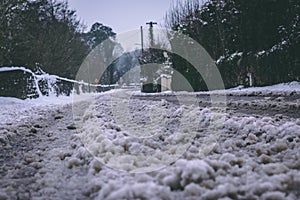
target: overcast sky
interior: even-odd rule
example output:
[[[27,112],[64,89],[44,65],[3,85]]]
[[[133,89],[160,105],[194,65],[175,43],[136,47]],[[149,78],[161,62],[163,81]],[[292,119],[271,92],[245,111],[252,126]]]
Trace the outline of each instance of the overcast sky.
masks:
[[[103,24],[112,28],[114,32],[119,33],[125,32],[136,29],[139,29],[140,26],[146,26],[146,22],[151,21],[155,21],[159,23],[159,24],[163,24],[166,11],[170,8],[172,0],[68,0],[71,8],[77,11],[77,16],[86,24],[89,29],[93,23],[98,22]]]

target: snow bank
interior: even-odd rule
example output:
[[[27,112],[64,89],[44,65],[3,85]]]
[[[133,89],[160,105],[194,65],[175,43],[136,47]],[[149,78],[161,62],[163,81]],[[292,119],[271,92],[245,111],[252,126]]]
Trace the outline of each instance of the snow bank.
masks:
[[[235,95],[285,95],[283,96],[294,94],[300,94],[300,82],[295,81],[293,82],[276,84],[276,85],[260,87],[252,87],[246,88],[243,86],[239,86],[234,88],[223,90],[219,90],[204,92],[189,92],[181,91],[177,92],[173,91],[167,91],[159,93],[143,93],[139,91],[135,91],[131,92],[131,95],[142,96],[158,96],[156,95],[163,96],[175,95],[179,96],[186,95],[207,94],[216,95],[220,94]]]
[[[270,86],[260,87],[256,87],[244,88],[243,86],[239,86],[234,88],[223,91],[212,91],[213,95],[215,93],[236,94],[234,95],[285,95],[283,96],[294,94],[300,94],[300,82],[299,82],[293,81],[295,82],[283,83]]]
[[[35,110],[51,109],[55,109],[57,107],[72,103],[72,98],[70,97],[62,96],[58,98],[56,97],[41,97],[37,99],[29,99],[21,100],[16,98],[4,97],[0,97],[1,110],[0,111],[1,116],[0,119],[0,124],[3,123],[15,121],[13,122],[19,122],[23,119],[32,115],[30,114],[36,114]]]
[[[227,90],[227,93],[231,94],[251,94],[249,93],[258,94],[285,94],[285,95],[289,94],[293,92],[299,94],[300,92],[300,82],[299,82],[293,81],[295,82],[285,83],[281,83],[276,85],[261,87],[255,87],[245,88],[241,86]]]

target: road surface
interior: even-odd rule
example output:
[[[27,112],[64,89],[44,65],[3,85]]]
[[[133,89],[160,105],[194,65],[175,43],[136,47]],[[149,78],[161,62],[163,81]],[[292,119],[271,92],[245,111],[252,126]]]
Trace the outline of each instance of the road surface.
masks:
[[[299,95],[293,94],[289,96],[280,96],[268,95],[248,96],[232,95],[226,97],[226,104],[224,108],[224,102],[214,104],[214,106],[223,108],[225,119],[222,132],[211,142],[212,148],[204,154],[199,153],[205,142],[203,134],[209,134],[211,130],[198,128],[194,130],[196,134],[186,152],[176,160],[160,170],[146,173],[133,173],[121,172],[108,166],[94,157],[85,147],[85,143],[80,138],[78,132],[83,131],[83,127],[78,127],[73,117],[72,104],[39,107],[35,106],[1,122],[0,135],[0,200],[5,199],[225,199],[300,199],[300,142]],[[191,104],[191,97],[183,95],[179,103],[177,96],[171,95],[144,96],[121,92],[128,100],[131,112],[137,116],[144,115],[143,111],[158,104],[170,112],[166,115],[166,120],[174,119],[171,112],[181,110],[187,114],[190,110],[181,104]],[[111,96],[103,94],[95,98],[97,106],[97,115],[86,119],[86,124],[100,118],[99,125],[116,138],[120,133],[126,142],[127,136],[121,127],[115,122],[108,109],[111,105]],[[197,94],[198,114],[209,116],[212,104],[209,95]],[[132,144],[124,142],[122,153],[131,152]],[[155,149],[153,143],[149,144],[139,144]],[[136,122],[142,126],[142,121]],[[205,120],[208,116],[201,118]]]

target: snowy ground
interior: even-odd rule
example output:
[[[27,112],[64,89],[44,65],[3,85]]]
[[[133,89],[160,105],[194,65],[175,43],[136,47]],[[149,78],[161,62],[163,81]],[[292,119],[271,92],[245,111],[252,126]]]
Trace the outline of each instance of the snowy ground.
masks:
[[[214,92],[215,97],[209,93],[175,93],[167,92],[159,95],[147,94],[126,90],[119,90],[96,95],[80,97],[76,96],[73,105],[70,98],[27,100],[23,101],[10,98],[0,98],[1,107],[0,134],[0,199],[271,199],[300,199],[300,83],[294,82],[270,87],[245,89],[237,88],[231,90]]]

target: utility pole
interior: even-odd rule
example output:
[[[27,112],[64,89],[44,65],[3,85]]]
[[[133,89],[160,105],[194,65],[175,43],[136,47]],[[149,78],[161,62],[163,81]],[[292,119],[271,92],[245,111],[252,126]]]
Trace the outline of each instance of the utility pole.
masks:
[[[153,25],[156,25],[158,23],[154,22],[151,21],[145,24],[150,25],[150,28],[153,28]]]
[[[150,39],[150,48],[154,46],[154,42],[153,31],[153,25],[157,25],[157,22],[150,21],[150,22],[145,23],[148,25],[149,25],[149,29]]]
[[[144,44],[143,43],[143,26],[140,27],[141,35],[141,51],[143,55]]]

